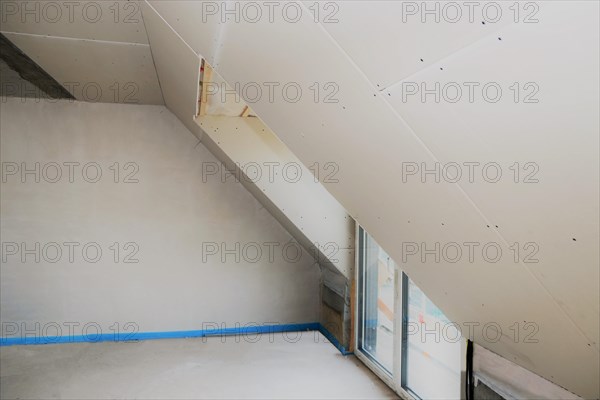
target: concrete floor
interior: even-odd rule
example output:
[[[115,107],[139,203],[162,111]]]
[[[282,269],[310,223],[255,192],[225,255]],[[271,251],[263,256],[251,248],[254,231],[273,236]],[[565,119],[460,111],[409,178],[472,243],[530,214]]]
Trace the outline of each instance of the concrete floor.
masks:
[[[260,399],[271,398],[365,399],[398,398],[391,390],[353,356],[344,357],[318,332],[288,333],[289,341],[281,333],[249,337],[236,337],[157,340],[123,343],[105,342],[46,345],[13,346],[0,348],[0,399],[100,399],[125,398],[129,399],[244,398]]]

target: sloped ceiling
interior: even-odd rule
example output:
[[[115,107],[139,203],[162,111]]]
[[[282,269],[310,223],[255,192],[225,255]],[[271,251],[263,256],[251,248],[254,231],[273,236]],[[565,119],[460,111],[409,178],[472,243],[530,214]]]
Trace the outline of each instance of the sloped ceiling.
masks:
[[[72,94],[77,100],[97,102],[144,104],[163,104],[162,94],[156,73],[138,1],[80,1],[76,2],[62,1],[51,2],[19,0],[15,1],[0,1],[2,17],[0,31],[10,40]]]
[[[229,84],[256,82],[296,83],[308,93],[296,102],[263,100],[253,103],[253,109],[305,165],[335,161],[339,167],[339,183],[324,185],[450,318],[457,323],[498,324],[503,336],[493,341],[480,329],[474,329],[475,342],[582,396],[597,399],[599,367],[598,140],[598,51],[598,2],[539,2],[527,7],[521,2],[518,15],[503,2],[499,21],[480,10],[461,23],[417,18],[416,23],[397,2],[334,2],[327,15],[334,11],[334,21],[315,18],[313,1],[301,4],[301,17],[291,22],[275,12],[275,19],[250,20],[220,13],[208,15],[200,2],[148,0],[154,8],[195,53],[207,59]],[[405,244],[437,245],[474,243],[480,247],[473,262],[465,255],[456,262],[439,261],[422,253],[408,258]],[[452,163],[462,165],[463,180],[401,175],[408,164],[430,169]],[[406,97],[408,88],[434,88],[436,83],[462,86],[464,90],[461,102],[446,92],[440,102],[431,95]],[[315,102],[309,88],[315,83],[335,83],[337,103]],[[503,251],[500,260],[482,257],[481,247],[492,243]],[[504,90],[498,102],[480,89],[489,83]],[[497,163],[503,178],[494,183],[495,175],[481,169],[487,163]],[[470,178],[464,163],[479,163],[478,175]],[[477,98],[471,102],[466,84],[478,84]],[[530,330],[514,336],[515,323]]]

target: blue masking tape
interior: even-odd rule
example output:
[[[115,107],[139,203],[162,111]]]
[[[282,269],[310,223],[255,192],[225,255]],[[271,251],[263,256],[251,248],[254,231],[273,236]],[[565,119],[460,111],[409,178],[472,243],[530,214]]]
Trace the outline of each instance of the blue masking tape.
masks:
[[[218,336],[240,335],[255,334],[267,334],[285,332],[310,331],[318,331],[324,336],[344,355],[348,355],[353,353],[347,351],[331,333],[319,323],[314,322],[312,323],[292,324],[257,326],[251,326],[231,328],[220,328],[200,330],[156,332],[139,332],[131,333],[123,332],[119,333],[97,334],[51,337],[28,337],[0,338],[0,346],[56,344],[89,342],[87,343],[108,342],[117,342],[147,340],[190,338]]]

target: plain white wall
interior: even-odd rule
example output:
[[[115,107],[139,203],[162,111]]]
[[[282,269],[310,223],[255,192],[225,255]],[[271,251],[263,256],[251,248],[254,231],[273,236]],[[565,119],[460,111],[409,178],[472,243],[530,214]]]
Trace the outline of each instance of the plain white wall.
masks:
[[[1,105],[1,155],[4,174],[1,189],[1,230],[3,247],[1,273],[1,316],[3,324],[27,322],[29,327],[55,322],[64,329],[67,322],[86,323],[97,322],[105,333],[111,333],[112,324],[136,323],[140,332],[202,329],[204,323],[225,323],[228,328],[238,323],[300,323],[318,321],[319,295],[319,267],[305,250],[295,262],[297,245],[288,245],[285,257],[282,246],[294,241],[291,236],[240,183],[212,175],[203,179],[202,166],[218,162],[210,153],[164,106],[95,104],[65,101],[56,102],[3,98]],[[224,243],[231,250],[237,241],[248,253],[227,255],[224,263],[220,254],[202,256],[207,242]],[[96,242],[103,253],[97,263],[87,262],[82,255],[83,244]],[[87,163],[97,163],[103,175],[97,183],[90,183],[83,178],[82,167]],[[124,259],[135,247],[123,248],[130,241],[138,245],[137,263],[125,263]],[[39,184],[33,174],[21,176],[22,162],[30,169],[40,162]],[[35,262],[35,254],[24,254],[23,241],[30,250],[38,241],[40,262]],[[139,169],[133,177],[138,183],[124,183],[125,176],[135,169],[128,162],[135,163]],[[66,242],[77,242],[71,263]],[[52,242],[58,243],[63,255],[54,263],[48,261],[58,256]],[[62,177],[54,184],[56,169],[52,163],[61,165]],[[66,162],[76,162],[71,183]],[[119,242],[120,252],[116,264],[112,245]],[[86,178],[93,181],[96,169],[88,167]],[[119,162],[120,173],[116,184],[113,164]],[[88,247],[89,259],[95,258],[94,247]],[[257,246],[263,255],[255,262]],[[15,166],[20,170],[10,175]]]

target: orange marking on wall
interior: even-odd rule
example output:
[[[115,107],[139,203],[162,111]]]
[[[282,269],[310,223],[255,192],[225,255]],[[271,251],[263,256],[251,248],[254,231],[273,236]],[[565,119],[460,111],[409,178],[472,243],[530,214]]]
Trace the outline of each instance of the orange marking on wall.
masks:
[[[389,320],[393,321],[394,319],[393,311],[380,299],[378,297],[377,305],[378,303],[378,307],[384,314]]]

